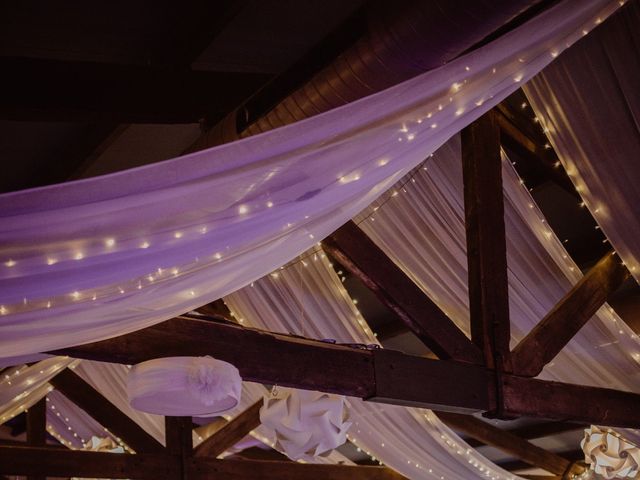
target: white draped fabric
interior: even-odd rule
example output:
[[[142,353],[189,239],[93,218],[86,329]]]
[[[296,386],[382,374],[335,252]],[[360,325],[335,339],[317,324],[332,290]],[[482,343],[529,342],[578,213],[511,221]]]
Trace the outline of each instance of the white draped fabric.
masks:
[[[552,61],[554,57],[618,8],[617,0],[582,0],[578,9],[572,0],[564,0],[511,32],[453,62],[380,93],[298,123],[260,135],[176,159],[110,175],[0,196],[0,350],[3,357],[17,356],[120,335],[168,319],[234,291],[295,257],[359,212],[450,137],[499,102]]]
[[[432,156],[404,186],[392,190],[354,220],[389,257],[412,278],[445,313],[465,332],[469,331],[466,245],[465,234],[462,171],[459,137],[455,137]],[[503,184],[505,195],[505,217],[512,346],[535,326],[583,275],[546,222],[509,161],[503,161]],[[640,386],[640,342],[637,336],[606,304],[544,370],[542,376],[551,379],[581,384],[637,391]]]
[[[320,252],[305,257],[226,297],[225,302],[241,324],[268,330],[301,335],[316,338],[328,338],[345,343],[378,344],[376,339],[331,267],[324,253]],[[480,478],[511,479],[516,477],[498,468],[464,443],[429,411],[366,402],[351,397],[348,403],[350,419],[354,423],[349,432],[349,439],[365,451],[409,478],[416,479],[459,479]]]
[[[548,131],[548,136],[563,165],[593,216],[636,280],[640,281],[640,111],[640,2],[633,0],[593,33],[570,49],[555,63],[533,79],[525,88],[525,92],[542,124]]]
[[[463,330],[468,331],[468,302],[461,163],[459,138],[455,137],[435,153],[427,162],[356,218],[361,227]],[[300,260],[225,298],[226,302],[242,324],[319,338],[332,338],[342,342],[376,343],[372,333],[321,253],[308,253]],[[512,333],[513,343],[523,337],[580,278],[581,274],[549,227],[510,163],[503,160],[503,169]],[[459,461],[458,452],[462,452],[462,467],[493,468],[485,461],[475,456],[470,464],[465,455],[477,455],[452,434],[429,412],[398,407],[376,405],[352,400],[351,406],[357,426],[350,432],[356,442],[395,469],[412,478],[422,478],[425,465],[435,472],[446,468],[451,462],[450,454]],[[640,376],[637,360],[640,347],[637,337],[606,304],[592,320],[545,370],[542,376],[556,380],[629,390],[639,388]],[[448,471],[445,478],[467,478],[473,474]]]

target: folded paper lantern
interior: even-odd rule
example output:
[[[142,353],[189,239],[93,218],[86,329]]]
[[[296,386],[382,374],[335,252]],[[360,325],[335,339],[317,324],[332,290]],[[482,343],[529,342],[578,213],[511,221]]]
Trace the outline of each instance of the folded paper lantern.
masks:
[[[616,478],[632,478],[636,476],[640,469],[640,449],[636,446],[613,432],[604,430],[592,425],[590,429],[585,429],[585,436],[581,443],[585,456],[586,463],[590,465],[591,469],[597,474],[608,480]]]
[[[207,356],[208,357],[170,357],[151,360],[135,365],[129,373],[127,387],[130,405],[134,408],[145,412],[171,416],[213,416],[234,408],[239,402],[241,391],[241,378],[237,368],[230,364]]]
[[[89,442],[84,445],[84,450],[91,451],[101,452],[120,453],[124,453],[124,448],[116,444],[112,439],[108,437],[104,437],[100,438],[95,436],[92,436]]]
[[[276,392],[265,396],[263,405],[260,411],[260,419],[263,426],[268,429],[275,438],[276,448],[294,460],[302,460],[313,461],[313,457],[322,456],[346,442],[346,435],[351,423],[346,421],[345,397],[312,391],[278,388]]]

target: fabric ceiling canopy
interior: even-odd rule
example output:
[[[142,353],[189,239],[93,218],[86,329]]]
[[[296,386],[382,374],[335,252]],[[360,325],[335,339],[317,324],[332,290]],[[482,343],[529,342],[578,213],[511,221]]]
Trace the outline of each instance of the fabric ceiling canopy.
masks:
[[[539,119],[548,131],[548,135],[564,167],[590,211],[636,280],[640,281],[640,57],[640,2],[633,0],[596,31],[567,51],[559,60],[535,77],[524,89]]]
[[[157,323],[207,303],[240,288],[303,252],[365,207],[455,133],[495,105],[552,61],[558,54],[618,8],[617,0],[584,0],[576,10],[574,1],[565,0],[500,38],[444,66],[375,95],[287,127],[169,161],[106,176],[0,196],[0,347],[3,357],[22,355],[116,336]]]

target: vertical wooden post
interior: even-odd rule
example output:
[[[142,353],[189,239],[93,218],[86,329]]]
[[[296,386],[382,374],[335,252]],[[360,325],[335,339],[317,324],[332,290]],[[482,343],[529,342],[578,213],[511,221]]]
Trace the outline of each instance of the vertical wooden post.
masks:
[[[470,310],[472,340],[484,351],[486,367],[510,371],[509,339],[510,335],[506,249],[504,214],[504,200],[501,175],[500,134],[499,126],[494,113],[490,111],[462,131],[462,152],[469,286]]]
[[[27,421],[27,444],[30,446],[44,446],[46,442],[46,397],[44,397],[29,408],[26,415]],[[29,476],[27,480],[45,480],[45,476],[38,475],[36,476]]]
[[[180,458],[180,463],[181,467],[179,470],[180,473],[176,480],[187,480],[188,463],[193,455],[192,430],[192,417],[175,417],[165,416],[165,436],[167,453]]]

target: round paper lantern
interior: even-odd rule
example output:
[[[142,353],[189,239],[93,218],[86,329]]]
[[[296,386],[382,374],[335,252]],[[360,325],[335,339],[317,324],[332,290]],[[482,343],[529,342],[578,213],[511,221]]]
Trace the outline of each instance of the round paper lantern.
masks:
[[[633,478],[638,474],[640,461],[640,449],[614,433],[610,431],[606,431],[592,425],[590,429],[585,429],[585,438],[581,441],[581,446],[585,455],[585,460],[597,474],[609,480],[616,478]]]
[[[345,397],[312,391],[296,390],[278,387],[277,392],[265,396],[263,405],[260,411],[260,419],[263,427],[269,429],[275,438],[276,448],[294,460],[303,459],[312,462],[314,457],[322,456],[346,442],[346,435],[351,423],[346,421]]]
[[[127,386],[130,405],[135,409],[150,413],[172,416],[213,416],[234,408],[239,402],[241,391],[241,378],[236,367],[229,363],[208,357],[170,357],[151,360],[135,365],[129,373]]]

